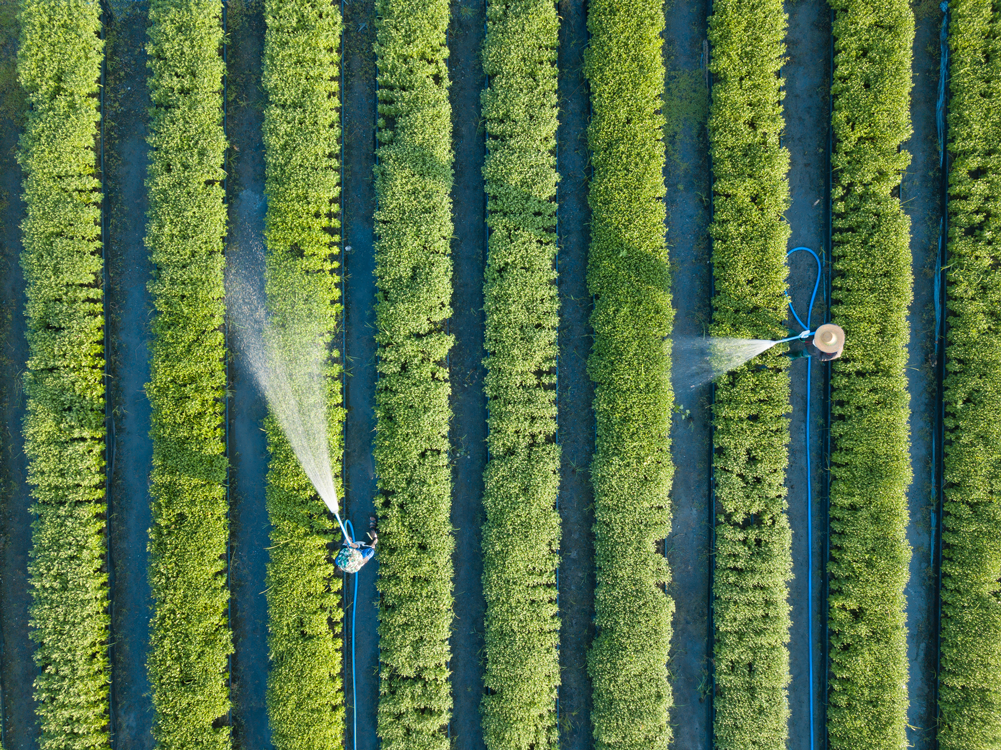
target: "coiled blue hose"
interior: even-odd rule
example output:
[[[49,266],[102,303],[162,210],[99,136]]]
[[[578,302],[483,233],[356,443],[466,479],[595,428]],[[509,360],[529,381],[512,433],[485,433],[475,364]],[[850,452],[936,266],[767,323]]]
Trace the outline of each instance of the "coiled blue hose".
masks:
[[[809,702],[810,748],[813,750],[815,739],[814,716],[814,679],[812,601],[813,582],[812,577],[812,474],[810,451],[810,422],[812,357],[807,357],[807,368],[805,430],[807,485],[807,538],[808,558],[807,565],[808,597],[807,610],[808,632]],[[797,323],[806,331],[811,331],[812,313],[822,274],[822,266],[818,255],[810,248],[799,246],[787,252],[787,258],[797,251],[807,251],[817,262],[817,274],[815,284],[811,295],[805,324],[794,309],[791,298],[786,294],[789,308]]]
[[[352,697],[353,728],[352,739],[354,750],[357,750],[357,705],[356,682],[355,655],[355,616],[357,608],[358,578],[358,573],[354,573],[354,586],[351,610],[351,634],[350,638],[351,644],[351,665]],[[350,533],[349,539],[354,540],[354,533],[353,526],[350,520],[345,520],[344,523]]]

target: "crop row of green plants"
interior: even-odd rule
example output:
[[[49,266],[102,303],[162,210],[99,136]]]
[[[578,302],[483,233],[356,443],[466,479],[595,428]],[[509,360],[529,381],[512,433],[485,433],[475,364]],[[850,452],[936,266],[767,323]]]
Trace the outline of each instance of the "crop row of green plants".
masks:
[[[1001,21],[996,6],[984,0],[954,0],[949,4],[950,88],[949,113],[949,224],[947,274],[948,334],[944,396],[946,414],[943,521],[943,557],[941,565],[941,636],[938,739],[941,750],[994,750],[1001,735],[1001,553],[1001,436],[996,412],[1001,393],[1001,273],[998,268],[999,242],[993,227],[994,216],[1001,212],[1001,98],[997,85],[1001,72]]]
[[[23,0],[20,13],[21,37],[17,61],[18,77],[30,104],[18,154],[24,176],[23,266],[27,293],[25,310],[29,355],[24,383],[27,411],[23,426],[34,515],[29,572],[31,591],[31,638],[38,644],[33,657],[40,670],[34,682],[36,709],[40,722],[39,748],[84,749],[109,747],[108,591],[105,564],[105,407],[101,211],[102,196],[98,162],[99,82],[103,52],[100,3],[88,0],[53,3],[42,0]]]
[[[341,307],[338,251],[340,240],[340,149],[339,96],[341,17],[338,6],[326,0],[265,0],[266,29],[262,80],[267,99],[263,131],[266,166],[266,305],[278,345],[302,347],[301,336],[320,339],[328,350],[338,326]],[[275,418],[268,416],[266,427],[270,458],[265,500],[271,525],[267,586],[270,661],[267,700],[272,740],[277,750],[325,750],[341,746],[344,735],[344,701],[341,682],[340,581],[327,551],[337,532],[329,513],[306,475]],[[341,369],[334,352],[324,367],[330,456],[339,495],[342,446]]]
[[[791,532],[787,516],[786,472],[788,461],[790,385],[787,359],[774,349],[716,380],[713,436],[716,528],[714,595],[715,744],[717,748],[785,748],[788,735],[789,633],[790,622],[787,585],[792,573]],[[715,0],[709,26],[713,82],[709,129],[713,171],[713,217],[711,229],[714,286],[712,336],[772,340],[786,336],[786,253],[790,230],[782,215],[789,204],[788,153],[779,143],[784,124],[780,70],[784,60],[786,20],[782,0]]]
[[[833,0],[834,67],[832,89],[832,320],[846,331],[844,355],[832,364],[830,441],[829,676],[827,728],[831,750],[894,750],[906,746],[907,670],[904,606],[910,551],[905,535],[908,518],[906,493],[911,480],[908,422],[909,400],[905,372],[908,337],[907,311],[912,297],[908,218],[903,212],[899,195],[900,178],[910,159],[900,146],[911,134],[909,110],[914,19],[907,0],[874,3],[869,0]]]
[[[230,706],[227,665],[233,642],[228,622],[227,552],[228,522],[226,484],[228,466],[224,440],[225,370],[223,248],[226,227],[223,160],[226,144],[222,125],[223,41],[220,0],[151,0],[148,46],[149,86],[152,105],[149,136],[150,158],[147,180],[149,203],[146,242],[154,272],[149,287],[155,311],[152,322],[151,375],[146,390],[151,403],[152,468],[151,479],[150,581],[154,604],[147,669],[154,709],[154,738],[160,748],[229,748],[231,741],[226,719]]]
[[[447,358],[454,339],[445,329],[451,314],[452,278],[451,238],[453,233],[451,198],[453,152],[446,37],[449,20],[449,0],[376,0],[376,39],[378,102],[375,233],[377,370],[375,459],[378,493],[375,499],[380,528],[378,591],[380,595],[380,694],[377,731],[386,750],[417,748],[447,750],[452,703],[449,678],[450,630],[453,614],[450,456],[449,452],[450,384]]]
[[[482,62],[489,84],[482,97],[488,151],[483,169],[490,234],[484,291],[486,368],[485,389],[488,399],[489,457],[485,471],[483,536],[486,657],[482,717],[485,745],[491,750],[542,750],[558,746],[556,703],[559,681],[559,621],[556,600],[556,573],[561,525],[557,508],[560,450],[556,442],[556,366],[559,299],[556,283],[556,204],[557,56],[559,21],[554,0],[490,0]]]
[[[592,213],[587,285],[595,301],[591,320],[595,337],[587,368],[595,386],[596,445],[591,470],[595,501],[596,635],[588,656],[593,688],[592,722],[596,749],[666,749],[672,737],[668,713],[672,703],[667,667],[673,600],[664,592],[669,576],[666,560],[656,547],[668,534],[670,522],[669,491],[673,471],[670,450],[670,430],[673,395],[670,379],[671,283],[665,232],[663,113],[665,76],[661,36],[666,24],[660,3],[637,4],[628,0],[592,0],[587,20],[591,38],[585,59],[585,73],[591,87],[592,117],[588,132],[593,169],[588,198]]]

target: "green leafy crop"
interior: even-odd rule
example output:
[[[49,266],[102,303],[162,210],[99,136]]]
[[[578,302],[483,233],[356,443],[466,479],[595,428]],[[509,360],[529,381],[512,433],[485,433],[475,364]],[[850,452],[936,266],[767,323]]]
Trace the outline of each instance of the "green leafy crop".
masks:
[[[449,16],[449,0],[376,0],[379,127],[375,183],[378,206],[375,214],[376,312],[379,378],[376,393],[377,430],[374,453],[379,493],[375,500],[380,522],[378,590],[380,594],[380,692],[377,728],[384,750],[446,750],[450,744],[446,731],[452,708],[448,668],[450,628],[453,617],[451,507],[451,471],[449,451],[450,386],[447,356],[454,340],[445,327],[451,315],[452,277],[451,240],[452,135],[446,38]]]
[[[486,368],[485,388],[489,405],[489,456],[484,479],[485,521],[483,531],[486,660],[482,712],[485,745],[491,750],[555,750],[558,744],[556,700],[560,677],[558,646],[560,625],[556,604],[556,573],[560,526],[557,504],[560,450],[555,441],[558,292],[556,284],[556,206],[557,52],[559,23],[554,0],[490,0],[482,62],[490,83],[482,98],[488,151],[483,171],[488,202],[489,248],[484,289]]]
[[[309,335],[320,336],[329,348],[341,315],[339,263],[335,257],[340,239],[340,152],[339,93],[341,16],[336,4],[313,0],[266,0],[263,82],[268,101],[264,117],[267,207],[266,224],[266,296],[271,325],[284,332],[308,320]],[[331,623],[339,629],[342,614],[339,595],[341,584],[327,552],[334,535],[329,514],[304,472],[276,421],[270,417],[266,424],[270,456],[266,499],[271,528],[271,547],[267,574],[270,668],[268,676],[268,709],[273,743],[278,750],[326,750],[342,746],[344,732],[344,702],[341,683],[341,642]],[[340,473],[342,411],[339,364],[328,362],[326,372],[329,429],[327,438],[336,478]]]
[[[912,295],[908,221],[897,192],[910,155],[900,149],[910,133],[911,50],[914,32],[913,16],[907,0],[834,0],[834,37],[832,191],[832,320],[846,331],[846,344],[842,358],[832,363],[831,406],[829,610],[830,664],[827,725],[830,750],[896,750],[906,746],[907,670],[904,600],[910,554],[905,534],[908,518],[906,494],[910,481],[907,384],[905,373],[908,332],[907,313]]]
[[[42,750],[83,750],[108,747],[108,594],[104,552],[106,538],[103,310],[101,235],[101,188],[97,160],[99,110],[98,85],[103,54],[99,3],[80,0],[54,3],[41,0],[22,0],[20,14],[21,40],[16,67],[30,106],[18,158],[25,174],[22,265],[27,287],[26,319],[29,356],[24,384],[28,408],[23,427],[34,514],[29,572],[32,594],[31,637],[38,645],[33,658],[40,669],[34,684]]]
[[[150,581],[154,602],[148,670],[155,716],[154,736],[159,748],[219,750],[231,747],[230,730],[222,723],[230,707],[226,658],[232,651],[232,636],[227,621],[227,460],[224,443],[225,348],[224,333],[223,243],[226,232],[223,159],[226,143],[222,125],[222,33],[220,0],[151,0],[148,48],[151,98],[150,161],[147,182],[149,208],[146,241],[154,271],[149,287],[155,308],[150,381],[146,389],[152,408],[153,467],[151,477]]]
[[[789,378],[786,358],[772,350],[717,380],[714,410],[714,473],[716,489],[715,610],[715,743],[718,748],[785,748],[788,734],[789,632],[788,580],[791,576],[791,531],[788,523],[785,480],[789,437]],[[715,290],[712,335],[726,337],[772,339],[785,336],[786,249],[790,231],[782,216],[788,205],[788,153],[778,142],[784,126],[780,69],[783,63],[786,19],[781,0],[716,0],[709,28],[713,93],[709,125],[713,169],[714,213],[711,228]]]
[[[1001,745],[1001,479],[1001,424],[996,415],[1001,393],[1001,279],[997,225],[1001,212],[1001,99],[1001,16],[994,4],[980,0],[954,0],[949,4],[951,49],[949,119],[949,227],[947,273],[948,330],[945,388],[946,430],[943,530],[941,651],[939,743],[942,750],[997,750]]]
[[[595,385],[596,448],[591,470],[595,497],[596,636],[589,655],[589,670],[593,683],[593,731],[597,750],[665,750],[671,737],[668,713],[672,700],[667,668],[673,601],[663,591],[669,577],[666,561],[656,546],[669,532],[670,512],[668,495],[671,481],[670,428],[673,397],[670,380],[671,283],[665,234],[663,113],[665,72],[662,57],[663,7],[658,3],[639,4],[625,0],[592,0],[587,18],[592,40],[584,62],[594,110],[588,132],[594,170],[588,197],[592,213],[588,284],[594,299],[594,344],[587,368]]]

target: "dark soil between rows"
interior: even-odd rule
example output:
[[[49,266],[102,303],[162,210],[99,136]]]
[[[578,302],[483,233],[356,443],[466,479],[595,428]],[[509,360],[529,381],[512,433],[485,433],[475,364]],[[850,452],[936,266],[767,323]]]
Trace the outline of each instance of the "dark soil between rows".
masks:
[[[231,318],[228,345],[231,355],[229,370],[228,446],[230,463],[230,613],[235,649],[232,659],[231,692],[235,747],[250,750],[266,750],[272,746],[265,699],[268,667],[266,580],[270,526],[265,505],[265,488],[268,458],[263,422],[267,408],[240,348]],[[229,233],[226,249],[228,275],[238,271],[241,277],[258,281],[263,292],[264,262],[264,155],[262,133],[264,99],[261,72],[265,27],[262,0],[230,0],[227,4],[228,67],[226,128],[228,141],[227,190]]]
[[[345,0],[342,4],[344,21],[342,106],[343,148],[342,226],[345,276],[344,353],[347,360],[344,393],[346,410],[344,467],[345,509],[360,532],[367,528],[367,518],[374,513],[376,482],[372,450],[376,423],[374,409],[376,374],[375,315],[375,285],[373,243],[374,182],[376,106],[374,0]],[[345,693],[347,701],[346,745],[361,750],[375,750],[379,745],[376,729],[376,716],[379,688],[378,613],[375,584],[378,568],[378,556],[357,575],[357,610],[352,612],[353,581],[349,577],[344,588],[345,618]],[[356,628],[355,665],[351,665],[349,639],[352,617]],[[357,707],[357,734],[352,729],[352,708]],[[357,682],[357,691],[352,690],[352,666]]]
[[[590,213],[587,196],[590,165],[586,131],[590,115],[589,92],[583,69],[583,53],[589,41],[584,4],[578,0],[561,0],[558,6],[561,20],[558,56],[559,125],[557,135],[557,152],[559,173],[557,222],[560,313],[558,336],[558,438],[562,452],[559,503],[561,522],[561,538],[559,578],[559,613],[561,619],[559,713],[560,746],[569,750],[585,750],[592,746],[591,707],[591,684],[587,669],[587,651],[594,634],[594,599],[593,498],[589,470],[594,444],[593,386],[586,369],[593,333],[589,322],[592,306],[586,283]]]
[[[29,638],[28,609],[30,602],[27,569],[31,540],[30,496],[26,480],[26,460],[23,450],[22,425],[25,409],[22,381],[27,356],[26,325],[24,316],[25,284],[20,265],[21,241],[20,224],[24,215],[24,205],[21,199],[22,174],[16,160],[16,146],[23,122],[22,102],[16,82],[15,65],[17,30],[15,18],[17,3],[6,0],[0,6],[0,142],[0,243],[0,267],[3,294],[0,303],[0,334],[4,338],[0,366],[2,370],[2,388],[0,392],[3,432],[0,438],[3,460],[0,470],[0,492],[3,498],[0,562],[0,703],[2,707],[2,743],[7,750],[26,750],[37,747],[39,732],[34,714],[33,681],[38,672],[32,657],[33,645]]]
[[[455,746],[475,750],[484,747],[480,718],[480,705],[483,694],[484,634],[483,562],[481,549],[483,474],[487,459],[487,406],[483,386],[484,331],[483,286],[487,253],[486,204],[483,173],[486,137],[480,118],[482,90],[486,84],[480,54],[485,32],[486,0],[452,0],[449,39],[450,96],[455,156],[453,192],[453,310],[449,328],[456,341],[449,358],[451,384],[453,475],[451,520],[455,536],[453,590],[456,604],[451,645],[453,712],[450,733]]]
[[[676,750],[703,750],[711,746],[711,679],[709,618],[711,519],[709,507],[711,419],[709,385],[697,389],[675,382],[676,409],[671,435],[675,472],[671,492],[672,528],[664,546],[672,578],[668,591],[676,603],[669,664],[674,706],[670,716]],[[711,317],[711,249],[707,233],[710,220],[711,179],[706,126],[709,100],[706,40],[709,2],[670,0],[665,4],[666,128],[665,200],[667,211],[667,236],[672,274],[675,338],[705,336]]]

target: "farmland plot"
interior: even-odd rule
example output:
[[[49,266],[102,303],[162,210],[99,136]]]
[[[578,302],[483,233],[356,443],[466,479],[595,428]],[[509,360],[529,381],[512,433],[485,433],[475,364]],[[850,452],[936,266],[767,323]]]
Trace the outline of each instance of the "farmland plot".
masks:
[[[714,407],[714,478],[717,507],[714,584],[715,610],[715,742],[718,748],[785,748],[788,735],[789,625],[787,583],[791,576],[791,534],[787,515],[785,476],[788,459],[789,425],[789,362],[774,349],[717,380]],[[714,3],[709,32],[712,49],[713,94],[709,125],[713,170],[713,219],[711,227],[715,289],[712,335],[727,337],[775,340],[786,336],[786,245],[791,231],[782,216],[788,205],[788,152],[778,145],[783,126],[779,72],[784,54],[785,15],[781,1],[726,0]]]
[[[381,0],[376,3],[379,117],[376,179],[375,250],[377,287],[376,312],[379,378],[376,393],[377,433],[374,452],[378,483],[376,502],[381,536],[378,589],[380,596],[380,687],[378,731],[385,749],[448,748],[447,726],[452,709],[448,669],[452,598],[451,473],[449,461],[450,382],[446,359],[454,338],[444,329],[451,312],[451,214],[452,156],[446,37],[450,6],[443,0]]]
[[[910,480],[907,383],[904,371],[908,338],[907,311],[911,298],[909,222],[901,207],[898,190],[909,156],[899,148],[910,133],[909,107],[911,48],[914,24],[908,3],[873,4],[865,0],[839,0],[833,4],[835,48],[833,85],[832,220],[832,321],[844,328],[848,342],[843,357],[832,365],[831,384],[830,471],[829,652],[828,733],[831,750],[891,750],[905,746],[907,671],[903,590],[907,579],[910,550],[904,537],[908,520],[906,493]]]
[[[670,519],[668,496],[672,472],[669,441],[672,401],[668,337],[671,325],[670,282],[665,236],[663,115],[664,73],[660,36],[665,24],[661,7],[638,8],[622,0],[597,0],[589,6],[590,45],[584,65],[591,88],[593,113],[588,135],[594,168],[589,197],[592,216],[588,284],[594,299],[594,344],[587,368],[595,386],[596,445],[591,471],[595,499],[596,635],[588,657],[593,686],[592,721],[596,748],[667,748],[671,737],[668,715],[672,700],[666,665],[670,639],[673,604],[662,588],[670,576],[656,543],[668,534]]]
[[[149,49],[150,89],[153,108],[150,127],[149,208],[146,242],[154,269],[150,290],[155,308],[150,382],[146,388],[152,408],[153,469],[151,479],[153,525],[150,532],[150,575],[154,604],[148,670],[155,712],[154,735],[161,748],[228,748],[231,744],[229,727],[224,724],[230,705],[226,662],[233,648],[227,617],[228,592],[226,563],[228,539],[227,474],[223,419],[225,386],[223,243],[226,230],[222,167],[226,142],[222,127],[222,82],[223,78],[221,4],[215,0],[153,0],[150,12]]]
[[[555,507],[558,490],[560,451],[556,442],[556,371],[558,308],[556,280],[556,76],[555,59],[559,24],[553,0],[496,0],[489,4],[487,34],[483,56],[490,87],[483,94],[483,115],[486,122],[488,154],[484,168],[490,234],[485,286],[488,416],[490,456],[484,478],[485,523],[483,533],[486,659],[482,713],[485,743],[490,750],[555,748],[558,743],[556,702],[559,679],[558,645],[560,624],[556,604],[556,567],[559,544],[559,516]]]
[[[324,2],[275,0],[267,2],[263,81],[268,100],[264,124],[267,205],[266,228],[266,293],[271,322],[286,347],[299,344],[289,333],[297,331],[319,338],[329,349],[340,317],[339,235],[340,173],[339,83],[341,20],[339,10]],[[336,748],[344,737],[344,704],[341,681],[340,582],[329,557],[328,546],[339,533],[273,416],[266,423],[270,459],[266,500],[271,527],[270,559],[267,572],[270,668],[268,674],[268,711],[274,745],[281,750]],[[339,364],[327,362],[324,375],[328,408],[328,442],[335,478],[340,474],[342,408]]]
[[[998,381],[1001,357],[997,334],[1001,326],[1001,275],[998,271],[998,244],[993,228],[1001,186],[998,145],[1001,138],[998,44],[1000,19],[994,6],[977,0],[961,0],[951,5],[950,37],[951,63],[949,126],[949,224],[947,270],[948,331],[945,386],[945,446],[941,612],[941,651],[938,741],[942,750],[995,750],[1001,741],[1001,607],[1001,504],[998,499],[1001,434],[996,412],[1001,386]]]
[[[91,2],[49,3],[30,0],[22,4],[18,76],[30,103],[18,157],[25,175],[22,265],[27,287],[26,315],[29,356],[24,383],[28,409],[23,429],[35,518],[28,570],[32,589],[31,638],[38,644],[33,658],[40,669],[33,688],[41,727],[40,748],[109,748],[108,590],[105,563],[105,416],[103,279],[101,220],[101,185],[98,170],[98,87],[103,49],[99,4]]]

